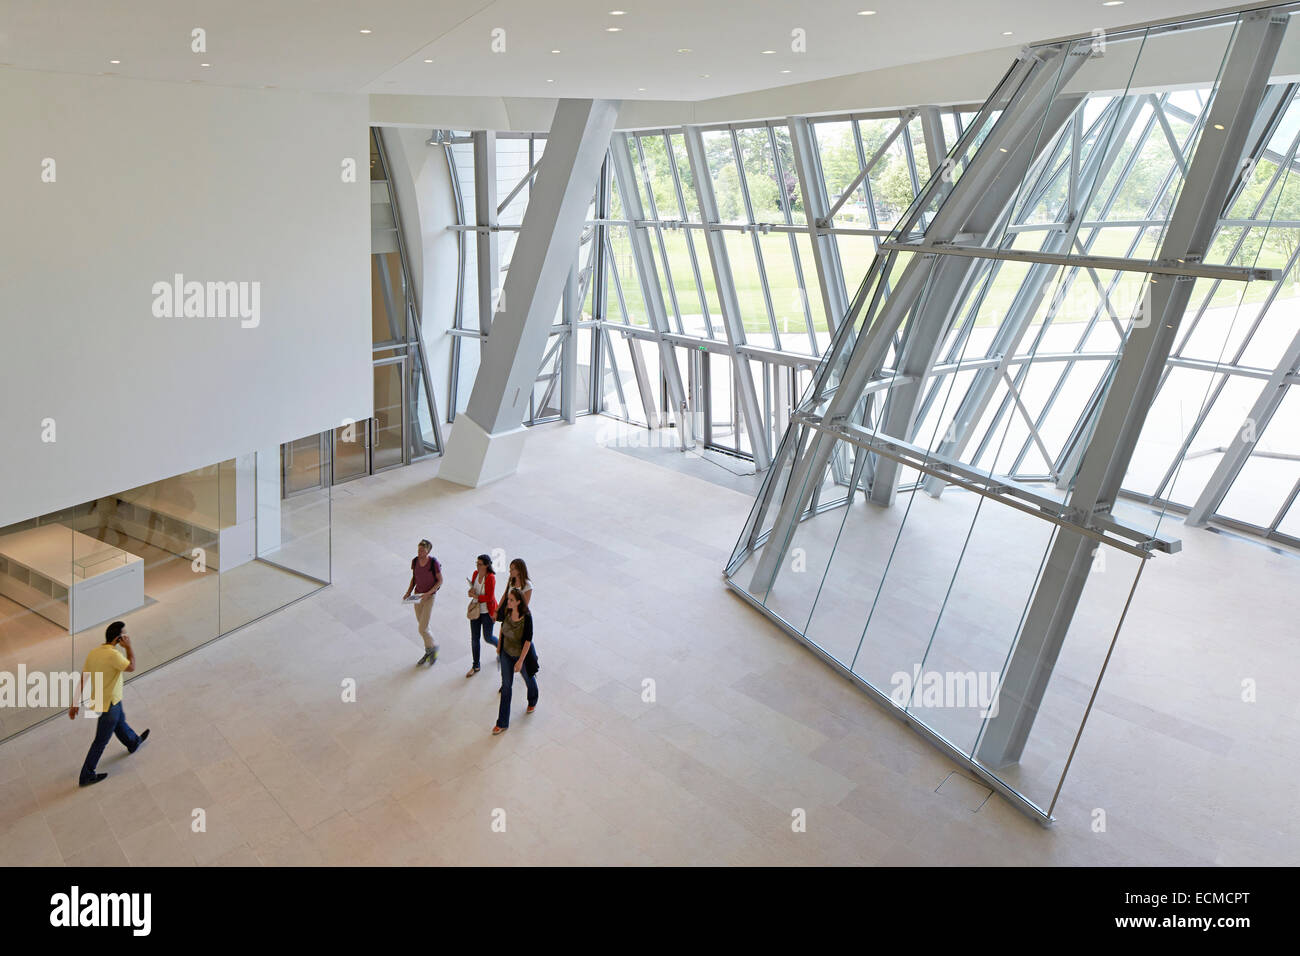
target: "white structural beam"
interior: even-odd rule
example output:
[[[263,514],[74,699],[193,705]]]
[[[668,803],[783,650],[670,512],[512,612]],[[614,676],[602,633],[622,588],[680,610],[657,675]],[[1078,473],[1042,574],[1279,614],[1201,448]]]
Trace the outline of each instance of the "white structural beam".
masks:
[[[1187,526],[1202,527],[1215,514],[1236,476],[1249,457],[1259,436],[1263,434],[1286,394],[1289,380],[1295,375],[1300,365],[1300,333],[1297,333],[1277,366],[1262,389],[1246,418],[1227,447],[1212,475],[1185,520]]]
[[[563,295],[563,320],[567,330],[562,348],[561,361],[562,368],[561,381],[561,416],[568,424],[576,423],[576,393],[578,374],[578,323],[580,316],[581,302],[579,290],[578,269],[576,258],[566,278]]]
[[[602,168],[619,108],[616,101],[565,99],[559,102],[548,138],[546,156],[524,216],[496,319],[482,346],[481,362],[465,414],[457,418],[438,477],[473,487],[504,477],[516,471],[526,433],[522,422],[562,294],[585,223],[587,209]]]
[[[921,109],[922,130],[926,148],[927,160],[931,176],[937,173],[942,165],[948,151],[939,108],[932,106],[926,106]]]
[[[1288,22],[1285,14],[1261,11],[1243,14],[1232,40],[1202,138],[1191,163],[1162,244],[1161,258],[1199,261],[1208,252],[1225,200],[1240,173],[1240,163]],[[1150,284],[1150,322],[1133,324],[1080,464],[1068,506],[1085,526],[1110,515],[1177,333],[1194,284],[1189,280],[1163,278]],[[975,754],[980,763],[995,769],[1019,761],[1093,565],[1094,542],[1079,534],[1057,534],[1002,678],[997,716],[986,721]]]
[[[479,228],[475,230],[479,324],[480,332],[489,332],[498,299],[500,275],[498,237],[496,229],[498,225],[496,163],[496,133],[492,131],[477,131],[472,134],[475,184],[475,223]]]
[[[849,304],[843,269],[835,236],[818,228],[817,223],[827,221],[830,215],[830,207],[824,179],[818,158],[811,121],[804,117],[791,117],[788,121],[795,168],[804,205],[806,225],[829,331],[833,334],[847,315]]]
[[[733,351],[732,369],[736,380],[744,423],[749,435],[756,468],[761,471],[767,469],[771,463],[767,431],[762,414],[749,361],[735,350],[746,343],[743,321],[723,232],[718,228],[720,217],[701,132],[697,127],[688,126],[683,129],[685,145],[706,237],[726,337]]]

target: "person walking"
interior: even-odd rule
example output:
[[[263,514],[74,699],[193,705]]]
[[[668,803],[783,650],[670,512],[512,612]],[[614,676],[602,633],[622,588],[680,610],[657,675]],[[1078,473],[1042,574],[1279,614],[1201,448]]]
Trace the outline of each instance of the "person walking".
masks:
[[[414,593],[417,599],[414,608],[419,633],[423,641],[425,650],[423,657],[417,663],[417,667],[428,661],[431,667],[437,660],[438,648],[429,631],[429,623],[435,594],[442,585],[442,575],[439,563],[431,554],[431,544],[426,538],[419,541],[417,557],[412,559],[411,566],[412,576],[402,600],[407,601]]]
[[[501,625],[499,652],[502,686],[498,717],[492,735],[499,735],[508,729],[514,675],[521,672],[527,689],[527,714],[533,713],[538,702],[538,687],[532,670],[524,665],[532,645],[533,624],[532,615],[519,588],[509,588],[505,600],[499,608],[497,619]]]
[[[82,672],[90,682],[91,698],[87,705],[91,711],[99,713],[96,734],[81,769],[79,782],[82,787],[95,784],[106,778],[107,773],[97,772],[97,765],[110,737],[116,736],[132,755],[142,747],[150,734],[149,728],[137,735],[126,722],[122,706],[123,686],[123,672],[135,672],[136,661],[124,621],[115,621],[106,628],[105,642],[88,653]],[[79,707],[74,703],[69,709],[70,720],[77,717]]]
[[[493,620],[499,610],[495,594],[495,577],[490,556],[486,554],[480,554],[477,559],[476,569],[469,581],[468,597],[478,602],[478,617],[470,617],[472,660],[472,666],[465,676],[469,678],[480,672],[480,638],[496,648],[499,644],[493,633]]]
[[[521,592],[525,606],[530,608],[530,603],[533,592],[533,586],[529,577],[527,565],[522,558],[515,558],[510,562],[507,586],[507,591],[511,588],[518,588]],[[535,674],[539,667],[535,645],[531,645],[525,661],[525,667],[530,673]]]
[[[533,590],[533,586],[528,574],[527,566],[523,558],[514,558],[509,565],[509,572],[507,584],[507,591],[511,588],[517,588],[521,590],[525,605],[529,607]]]

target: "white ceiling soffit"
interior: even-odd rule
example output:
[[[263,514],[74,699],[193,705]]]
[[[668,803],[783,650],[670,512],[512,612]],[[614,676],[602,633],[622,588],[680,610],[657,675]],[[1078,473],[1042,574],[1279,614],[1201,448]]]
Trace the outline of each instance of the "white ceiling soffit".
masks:
[[[1041,39],[1212,10],[1216,4],[1189,0],[1131,0],[1111,7],[1097,0],[765,0],[366,0],[139,0],[125,5],[95,0],[6,0],[0,6],[0,61],[19,68],[88,74],[109,73],[150,80],[332,92],[488,97],[600,97],[624,100],[714,100],[752,92],[1007,47]],[[204,49],[194,50],[193,30],[203,29]]]

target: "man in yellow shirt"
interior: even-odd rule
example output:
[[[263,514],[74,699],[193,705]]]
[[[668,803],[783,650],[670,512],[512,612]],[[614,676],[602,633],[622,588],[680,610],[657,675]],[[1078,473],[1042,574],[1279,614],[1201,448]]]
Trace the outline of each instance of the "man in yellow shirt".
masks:
[[[89,750],[80,774],[80,786],[96,784],[106,778],[107,774],[95,772],[97,765],[110,737],[115,735],[131,754],[136,752],[145,742],[149,734],[148,728],[138,736],[125,721],[122,707],[123,673],[135,671],[135,657],[123,622],[117,621],[107,626],[105,643],[89,651],[83,670],[89,686],[91,698],[87,705],[89,709],[100,714],[95,738]],[[76,718],[79,708],[75,703],[69,710],[69,718]]]

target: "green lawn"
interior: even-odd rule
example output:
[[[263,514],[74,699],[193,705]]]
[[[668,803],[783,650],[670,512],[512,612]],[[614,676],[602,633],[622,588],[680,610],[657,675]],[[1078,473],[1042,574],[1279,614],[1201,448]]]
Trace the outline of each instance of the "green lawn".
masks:
[[[779,331],[798,332],[807,326],[788,235],[773,233],[758,237]],[[752,333],[771,333],[752,235],[728,231],[723,234],[745,329]],[[663,239],[678,303],[687,331],[702,331],[699,319],[688,318],[702,312],[685,231],[664,230]],[[977,325],[986,328],[1002,322],[1031,266],[1025,263],[1004,262],[980,309]],[[625,227],[611,227],[611,242],[631,323],[646,326],[644,299],[632,268],[631,250]],[[849,297],[856,291],[875,256],[873,239],[866,236],[837,236]],[[1099,302],[1096,287],[1086,272],[1080,272],[1071,284],[1057,312],[1056,323],[1088,322]],[[816,330],[825,333],[827,326],[808,236],[796,235],[799,259]],[[715,329],[720,336],[720,309],[712,270],[703,234],[696,230],[691,235],[708,309]],[[1110,300],[1121,321],[1135,308],[1148,280],[1144,274],[1124,271]],[[1135,229],[1107,229],[1093,245],[1093,255],[1125,257]],[[1243,283],[1223,281],[1215,292],[1211,306],[1231,306],[1243,300]],[[1267,297],[1273,284],[1256,281],[1244,285],[1244,303],[1257,303]],[[1156,255],[1159,236],[1150,229],[1133,256],[1146,259]],[[1237,232],[1221,237],[1208,259],[1213,262],[1225,262]],[[1266,246],[1257,261],[1258,266],[1284,267],[1285,256]],[[1207,280],[1198,280],[1190,308],[1198,308],[1209,287]],[[619,317],[617,298],[611,281],[607,315]],[[1031,248],[1042,240],[1039,233],[1025,234],[1020,247]],[[665,275],[658,276],[668,309],[673,310]],[[1108,287],[1116,273],[1112,271],[1097,271],[1102,284]],[[1058,294],[1059,276],[1048,294]],[[1238,264],[1256,262],[1238,255]],[[1282,293],[1289,297],[1295,293],[1289,288]]]

